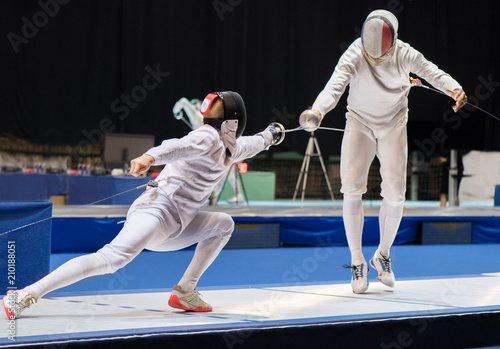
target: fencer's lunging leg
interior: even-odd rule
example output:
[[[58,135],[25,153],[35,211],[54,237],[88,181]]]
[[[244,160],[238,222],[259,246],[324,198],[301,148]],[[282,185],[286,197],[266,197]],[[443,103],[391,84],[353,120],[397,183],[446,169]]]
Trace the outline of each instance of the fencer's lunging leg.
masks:
[[[380,243],[378,249],[383,255],[389,257],[390,253],[390,249],[394,241],[402,218],[403,210],[403,202],[393,202],[385,198],[384,197],[380,210],[379,215],[380,237]]]
[[[208,216],[203,214],[201,219],[196,219],[189,225],[188,229],[198,229],[202,228],[206,230],[208,228],[210,232],[206,232],[202,235],[208,236],[213,235],[207,239],[200,241],[197,246],[193,257],[187,269],[178,284],[188,293],[194,290],[197,284],[199,279],[206,270],[213,262],[227,243],[234,229],[234,223],[228,215],[216,213],[219,218],[215,220],[213,214]],[[205,226],[207,222],[211,222],[217,225],[210,227]]]
[[[48,275],[32,285],[26,287],[26,291],[30,291],[35,292],[38,297],[42,297],[46,294],[57,289],[70,285],[88,277],[112,273],[125,265],[144,249],[146,245],[156,238],[158,234],[154,234],[158,224],[158,219],[152,215],[146,214],[136,214],[128,218],[124,227],[111,243],[106,245],[101,249],[98,252],[74,258],[65,263]]]
[[[364,220],[364,214],[362,204],[362,194],[344,194],[343,207],[343,218],[348,244],[351,254],[351,263],[365,260],[362,252],[362,235]]]
[[[201,242],[197,245],[193,259],[178,284],[187,292],[190,292],[195,289],[199,279],[206,270],[212,263],[229,240],[231,235],[226,235],[224,236],[217,236]]]
[[[92,276],[105,274],[110,272],[110,265],[108,260],[101,254],[98,252],[74,258],[62,265],[51,273],[37,282],[25,288],[28,291],[35,292],[38,297],[42,297],[52,291],[72,284],[85,278]]]

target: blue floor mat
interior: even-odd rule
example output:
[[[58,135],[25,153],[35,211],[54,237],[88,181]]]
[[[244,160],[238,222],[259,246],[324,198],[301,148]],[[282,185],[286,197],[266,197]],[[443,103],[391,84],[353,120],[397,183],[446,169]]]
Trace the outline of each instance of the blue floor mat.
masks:
[[[350,270],[341,267],[351,261],[348,247],[286,247],[275,249],[245,249],[223,250],[201,279],[197,287],[241,287],[252,285],[326,283],[346,283],[350,281]],[[500,272],[500,260],[498,256],[500,245],[494,244],[471,245],[394,245],[391,251],[392,264],[397,279],[448,277]],[[180,280],[192,257],[194,250],[182,250],[171,252],[156,252],[144,251],[126,266],[114,274],[92,277],[53,292],[65,292],[98,291],[109,292],[124,290],[159,289],[169,289]],[[65,253],[51,255],[51,271],[71,258],[81,255]],[[370,259],[376,248],[371,246],[363,249],[366,260]],[[370,280],[375,280],[377,274],[372,271],[369,275]]]

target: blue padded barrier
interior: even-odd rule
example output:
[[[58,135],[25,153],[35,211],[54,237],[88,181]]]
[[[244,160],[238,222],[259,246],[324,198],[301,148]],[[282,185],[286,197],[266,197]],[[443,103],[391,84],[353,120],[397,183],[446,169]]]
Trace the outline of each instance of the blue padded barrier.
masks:
[[[27,201],[48,200],[51,195],[65,195],[68,191],[68,175],[62,174],[42,174],[14,173],[4,172],[0,174],[0,201]]]
[[[49,219],[42,222],[0,236],[0,293],[5,294],[8,288],[15,289],[21,289],[48,274],[50,266],[51,240],[52,221]],[[52,213],[52,202],[48,201],[38,202],[0,202],[0,234],[25,225],[50,217]]]
[[[68,205],[82,205],[91,203],[123,192],[129,190],[146,183],[153,178],[149,177],[130,177],[108,176],[69,176]],[[130,205],[146,188],[134,190],[100,202],[99,205]]]
[[[422,244],[470,244],[472,241],[472,222],[422,222]]]
[[[113,239],[124,226],[118,222],[124,221],[125,217],[115,218],[88,218],[90,217],[66,218],[61,217],[53,219],[52,248],[52,253],[71,252],[95,252]]]
[[[235,240],[238,234],[246,234],[245,239],[248,235],[250,229],[257,224],[267,227],[276,227],[271,229],[273,237],[279,235],[279,245],[328,246],[347,246],[342,217],[233,217],[236,224]],[[113,239],[123,226],[118,223],[126,218],[54,218],[53,223],[53,235],[52,252],[94,252]],[[403,217],[394,244],[420,244],[422,239],[421,233],[423,223],[428,222],[469,222],[472,226],[472,243],[500,243],[500,217],[479,216],[475,217],[412,217]],[[379,242],[379,228],[378,217],[365,217],[363,236],[363,246],[376,246]],[[260,229],[254,229],[252,239],[259,234]],[[233,241],[238,246],[241,242]],[[253,248],[248,245],[244,248]]]

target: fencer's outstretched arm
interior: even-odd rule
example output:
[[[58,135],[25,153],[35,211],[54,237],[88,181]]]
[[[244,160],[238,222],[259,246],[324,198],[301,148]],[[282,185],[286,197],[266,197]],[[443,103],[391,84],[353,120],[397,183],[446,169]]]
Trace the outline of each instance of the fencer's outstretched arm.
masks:
[[[267,149],[271,146],[280,144],[284,140],[285,134],[283,131],[285,130],[284,126],[278,123],[273,122],[263,131],[251,136],[242,136],[237,139],[237,146],[234,154],[233,155],[235,163],[245,159],[250,158]]]
[[[306,110],[299,116],[299,124],[307,131],[312,132],[318,128],[325,114],[334,109],[352,78],[356,72],[356,66],[360,58],[360,56],[355,46],[351,45],[341,57],[331,77],[324,88],[317,97],[310,110]]]
[[[152,148],[146,152],[146,155],[150,155],[154,160],[153,165],[163,165],[181,159],[195,158],[204,156],[209,149],[219,142],[219,138],[216,131],[214,132],[209,125],[190,132],[185,136],[181,138],[173,138],[165,140],[158,146]]]
[[[163,165],[180,159],[184,159],[202,157],[215,145],[220,141],[217,131],[210,126],[207,125],[189,133],[185,136],[181,138],[174,138],[163,141],[161,145],[152,148],[143,155],[131,161],[131,168],[130,173],[134,176],[139,176],[147,172],[152,165]],[[260,133],[253,136],[245,136],[239,137],[236,141],[236,146],[232,155],[232,162],[236,162],[248,158],[252,157],[270,146],[281,142],[285,134],[283,125],[276,123],[272,123],[267,129]]]
[[[318,112],[321,116],[322,119],[325,115],[325,114],[334,109],[352,78],[356,73],[356,68],[359,60],[363,57],[356,51],[360,50],[353,43],[344,53],[339,60],[331,77],[322,91],[320,92],[312,106],[312,110]]]
[[[404,53],[402,61],[407,62],[409,66],[409,70],[430,83],[434,87],[446,93],[456,101],[456,105],[452,108],[456,112],[465,105],[467,101],[467,97],[460,84],[448,74],[439,68],[433,63],[429,61],[417,50],[407,44],[404,43],[408,48]]]
[[[285,129],[283,125],[282,124],[275,122],[271,122],[265,130],[257,134],[263,137],[266,141],[266,144],[268,144],[268,146],[273,145],[277,145],[284,141],[285,135]]]

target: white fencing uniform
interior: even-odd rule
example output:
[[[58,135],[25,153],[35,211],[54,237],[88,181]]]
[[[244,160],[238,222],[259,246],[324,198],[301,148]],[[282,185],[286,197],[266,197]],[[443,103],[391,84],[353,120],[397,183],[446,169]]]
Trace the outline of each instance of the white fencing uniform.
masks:
[[[341,191],[344,195],[343,217],[352,263],[359,264],[364,261],[361,246],[364,215],[362,207],[361,195],[367,191],[367,182],[369,169],[375,155],[379,159],[381,167],[380,171],[382,180],[381,193],[383,200],[379,215],[380,227],[380,243],[377,251],[388,257],[401,220],[406,189],[407,143],[406,125],[408,114],[408,96],[411,86],[408,75],[413,72],[441,91],[462,89],[458,83],[434,64],[424,58],[422,54],[401,40],[395,40],[393,55],[385,63],[378,65],[369,64],[362,51],[362,42],[360,37],[353,42],[340,59],[330,79],[323,90],[318,96],[312,107],[320,112],[323,116],[335,107],[349,84],[348,105],[346,115],[346,125],[341,148]]]
[[[129,209],[124,227],[114,240],[95,253],[72,259],[41,280],[25,289],[34,292],[40,297],[51,291],[74,283],[86,277],[113,272],[125,265],[143,250],[166,251],[178,250],[198,243],[193,259],[179,284],[186,291],[193,290],[199,278],[213,261],[229,239],[234,227],[234,222],[230,216],[223,213],[199,212],[200,207],[206,202],[214,187],[224,176],[233,163],[255,155],[269,146],[270,142],[260,135],[235,138],[237,120],[228,120],[223,124],[221,132],[208,125],[202,126],[182,138],[165,140],[160,146],[151,149],[146,153],[155,159],[153,165],[166,165],[157,178],[158,187],[148,187]]]
[[[353,42],[340,59],[333,74],[323,90],[318,96],[312,107],[320,112],[323,116],[335,107],[348,84],[349,90],[346,129],[341,149],[342,193],[353,194],[366,192],[366,181],[369,167],[376,154],[381,162],[382,180],[382,196],[396,202],[403,202],[406,184],[406,163],[407,155],[406,127],[408,104],[407,98],[410,90],[409,74],[413,73],[424,79],[441,91],[462,89],[457,82],[431,62],[425,59],[422,54],[401,40],[397,40],[394,54],[388,62],[379,66],[371,66],[364,58],[361,51],[361,39],[359,38]],[[391,139],[385,142],[388,136]],[[383,143],[389,143],[386,147]]]

